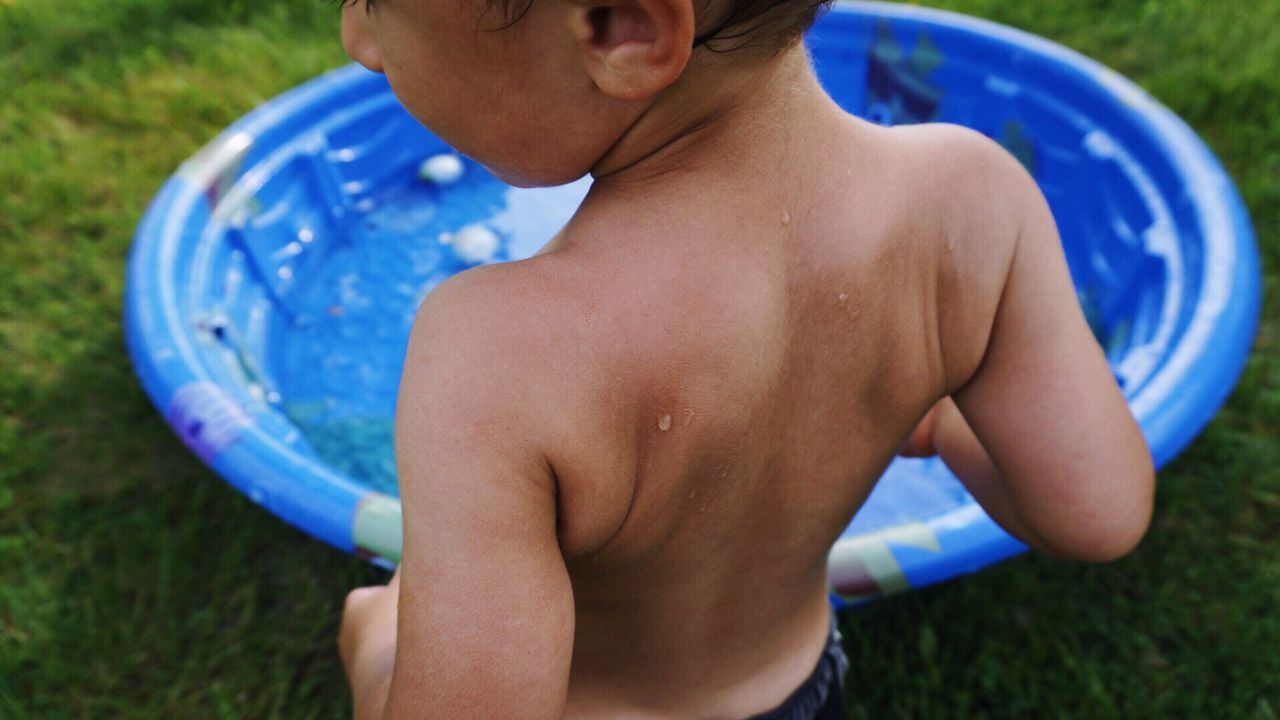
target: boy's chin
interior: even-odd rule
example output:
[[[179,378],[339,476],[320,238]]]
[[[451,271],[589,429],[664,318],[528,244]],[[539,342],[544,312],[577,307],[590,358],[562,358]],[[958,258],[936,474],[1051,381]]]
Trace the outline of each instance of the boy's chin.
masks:
[[[551,187],[568,184],[577,180],[586,175],[589,169],[553,168],[510,167],[487,163],[480,161],[482,165],[497,178],[510,185],[521,188],[528,188]]]
[[[410,111],[418,122],[457,152],[478,163],[496,177],[509,185],[522,188],[550,187],[568,184],[582,178],[592,169],[593,160],[582,157],[581,148],[567,148],[555,161],[544,157],[528,157],[537,153],[514,152],[492,148],[470,136],[456,135],[437,125],[421,114]]]

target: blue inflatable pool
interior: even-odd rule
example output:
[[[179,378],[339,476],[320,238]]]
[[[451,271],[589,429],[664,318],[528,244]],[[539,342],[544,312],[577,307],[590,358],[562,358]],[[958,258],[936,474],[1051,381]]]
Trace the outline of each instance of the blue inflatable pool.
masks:
[[[393,405],[410,324],[419,301],[441,280],[474,264],[528,256],[555,233],[579,203],[590,181],[553,189],[521,190],[506,186],[423,130],[399,107],[382,77],[351,66],[330,73],[257,108],[188,161],[157,195],[138,230],[128,268],[125,320],[129,348],[144,388],[184,442],[232,485],[278,516],[335,547],[393,563],[400,551],[400,515],[391,442]],[[970,126],[998,140],[1033,172],[1055,212],[1082,303],[1160,465],[1184,448],[1223,404],[1244,366],[1258,321],[1261,285],[1259,263],[1246,211],[1220,164],[1187,126],[1131,83],[1071,51],[1029,35],[983,21],[906,5],[841,4],[818,23],[808,39],[821,78],[837,101],[850,111],[881,123],[944,121]],[[841,603],[932,583],[994,563],[1024,549],[995,525],[937,460],[896,461],[830,554],[832,592]]]

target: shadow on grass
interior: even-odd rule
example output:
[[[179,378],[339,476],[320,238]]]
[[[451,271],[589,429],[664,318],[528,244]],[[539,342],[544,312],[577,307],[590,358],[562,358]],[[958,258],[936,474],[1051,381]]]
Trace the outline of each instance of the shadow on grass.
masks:
[[[333,644],[341,601],[350,587],[385,579],[367,566],[306,538],[241,497],[189,454],[159,417],[134,379],[117,323],[107,321],[25,411],[24,452],[17,456],[12,513],[0,526],[18,573],[0,593],[0,700],[39,717],[276,717],[339,716],[346,708],[345,688]]]

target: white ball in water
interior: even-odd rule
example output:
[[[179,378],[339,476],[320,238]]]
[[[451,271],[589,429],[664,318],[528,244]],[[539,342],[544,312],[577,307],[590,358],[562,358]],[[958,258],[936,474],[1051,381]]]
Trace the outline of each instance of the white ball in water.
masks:
[[[451,184],[460,179],[464,172],[464,166],[462,161],[456,154],[446,153],[432,156],[423,161],[419,167],[418,174],[421,179],[443,185]]]
[[[497,253],[500,243],[498,236],[491,230],[481,225],[470,225],[461,229],[453,235],[451,245],[456,256],[465,262],[472,263],[481,263],[492,259]]]

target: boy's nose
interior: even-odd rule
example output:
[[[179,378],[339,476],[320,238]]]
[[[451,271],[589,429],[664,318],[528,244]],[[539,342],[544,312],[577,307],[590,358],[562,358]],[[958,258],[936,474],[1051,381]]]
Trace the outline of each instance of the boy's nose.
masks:
[[[381,52],[372,28],[370,18],[364,4],[364,0],[358,2],[345,5],[342,12],[341,29],[342,42],[346,53],[355,61],[372,71],[383,72]]]

